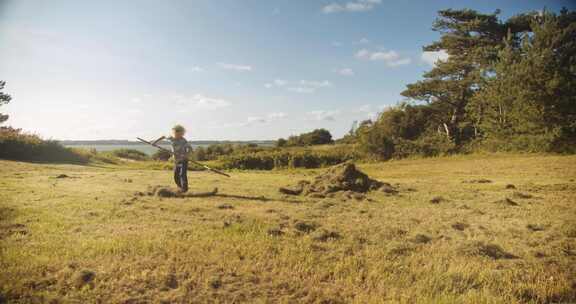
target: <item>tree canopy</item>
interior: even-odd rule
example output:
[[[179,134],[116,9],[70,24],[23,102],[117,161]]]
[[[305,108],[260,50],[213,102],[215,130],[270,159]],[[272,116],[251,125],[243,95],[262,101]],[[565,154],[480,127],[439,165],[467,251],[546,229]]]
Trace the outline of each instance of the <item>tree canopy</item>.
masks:
[[[324,129],[316,129],[307,133],[303,133],[299,135],[290,136],[287,140],[283,139],[279,139],[276,144],[280,147],[285,146],[309,146],[316,145],[331,144],[334,142],[331,134],[328,130]]]
[[[459,151],[479,148],[494,150],[549,151],[575,150],[576,136],[576,13],[565,9],[557,13],[547,11],[522,13],[503,20],[499,19],[500,10],[488,15],[468,9],[455,10],[439,10],[439,17],[433,22],[433,30],[441,34],[440,39],[424,47],[424,51],[442,51],[448,54],[447,60],[437,62],[432,69],[424,74],[422,80],[409,84],[402,93],[409,101],[383,111],[376,121],[357,129],[353,137],[363,148],[384,157],[399,153],[403,155],[425,151],[429,154],[445,151]]]

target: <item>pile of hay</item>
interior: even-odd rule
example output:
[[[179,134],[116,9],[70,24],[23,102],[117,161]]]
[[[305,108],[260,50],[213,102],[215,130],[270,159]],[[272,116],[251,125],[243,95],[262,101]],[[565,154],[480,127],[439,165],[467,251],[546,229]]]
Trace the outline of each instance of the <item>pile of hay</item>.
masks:
[[[292,187],[282,187],[278,189],[282,194],[293,195],[303,195],[316,198],[334,197],[338,194],[346,198],[363,199],[366,192],[378,190],[388,193],[397,193],[396,189],[389,184],[372,179],[364,173],[357,169],[353,163],[349,162],[337,165],[331,168],[326,172],[316,177],[312,182],[306,181],[301,181]]]

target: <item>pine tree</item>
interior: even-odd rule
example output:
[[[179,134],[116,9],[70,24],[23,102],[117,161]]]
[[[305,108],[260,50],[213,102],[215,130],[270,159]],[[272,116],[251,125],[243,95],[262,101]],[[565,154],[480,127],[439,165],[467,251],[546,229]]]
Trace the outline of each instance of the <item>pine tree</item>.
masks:
[[[425,79],[409,85],[402,95],[414,99],[428,102],[432,104],[439,104],[437,108],[443,108],[439,118],[443,132],[458,145],[462,141],[462,128],[467,117],[466,112],[466,107],[471,98],[478,89],[481,76],[492,60],[497,57],[499,47],[507,32],[507,26],[499,21],[497,17],[499,10],[492,14],[482,14],[470,9],[456,10],[448,9],[439,12],[440,17],[433,23],[433,30],[442,33],[441,39],[425,47],[423,51],[446,51],[450,57],[444,62],[437,62],[435,67],[430,71],[424,74]]]
[[[576,134],[576,55],[576,14],[564,10],[558,16],[548,12],[539,14],[533,13],[530,20],[531,33],[526,33],[517,40],[509,33],[505,48],[499,54],[499,58],[494,65],[493,73],[485,77],[481,90],[475,95],[469,106],[470,113],[476,118],[486,140],[495,140],[503,145],[515,145],[514,149],[525,150],[553,150],[556,142],[574,141]]]

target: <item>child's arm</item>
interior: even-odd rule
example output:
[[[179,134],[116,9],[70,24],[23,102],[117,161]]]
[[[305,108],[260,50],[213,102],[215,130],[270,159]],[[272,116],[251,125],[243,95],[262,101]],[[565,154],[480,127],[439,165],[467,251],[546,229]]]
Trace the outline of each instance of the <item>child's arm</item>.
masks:
[[[156,145],[159,141],[166,139],[166,138],[165,136],[161,136],[161,137],[152,142],[152,144]]]

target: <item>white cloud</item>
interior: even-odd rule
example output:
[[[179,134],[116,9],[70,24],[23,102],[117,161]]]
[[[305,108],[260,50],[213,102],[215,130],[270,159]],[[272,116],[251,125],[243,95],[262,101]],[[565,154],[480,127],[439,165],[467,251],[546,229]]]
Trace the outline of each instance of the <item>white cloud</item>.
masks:
[[[148,93],[144,93],[146,94],[141,94],[130,99],[131,103],[137,104],[141,104],[141,103],[145,102],[151,98],[152,98],[152,95]]]
[[[398,53],[392,50],[391,51],[375,52],[371,54],[370,59],[370,60],[374,60],[376,61],[380,60],[385,61],[390,61],[397,60],[399,57]]]
[[[247,118],[246,126],[247,125],[252,125],[250,124],[260,123],[264,124],[266,123],[270,123],[277,120],[283,119],[287,117],[287,114],[283,112],[273,112],[275,113],[270,113],[264,116],[252,116]]]
[[[282,119],[287,117],[287,114],[283,112],[276,112],[268,114],[268,118],[272,120]]]
[[[315,88],[332,87],[332,83],[328,81],[324,80],[325,81],[314,81],[302,80],[301,79],[300,84],[305,87]]]
[[[317,89],[324,88],[332,87],[333,85],[332,83],[326,80],[320,81],[301,80],[297,82],[293,82],[281,79],[277,79],[269,83],[263,84],[267,88],[273,88],[275,87],[280,88],[284,88],[289,91],[298,93],[307,94],[314,93]]]
[[[336,3],[332,3],[332,4],[327,5],[322,8],[322,12],[328,14],[333,13],[340,12],[344,10],[344,7],[341,5]]]
[[[366,49],[362,49],[358,51],[357,51],[355,55],[356,59],[357,58],[369,59],[371,55],[371,52]]]
[[[187,106],[192,106],[196,108],[210,110],[220,109],[221,108],[227,107],[231,104],[227,100],[216,98],[206,96],[202,94],[195,94],[191,96],[184,96],[178,95],[174,97],[175,102],[180,105]]]
[[[404,58],[400,59],[389,61],[387,63],[388,66],[393,67],[403,65],[410,64],[412,60],[409,58]]]
[[[363,12],[372,10],[375,6],[381,4],[382,0],[357,0],[344,3],[332,3],[327,5],[322,8],[322,12],[326,14],[345,12]]]
[[[194,72],[202,72],[205,70],[201,67],[197,66],[193,66],[192,68],[191,66],[191,71]]]
[[[379,114],[386,110],[386,109],[392,107],[389,105],[381,105],[377,106],[369,104],[364,104],[355,111],[355,112],[360,114],[371,120],[375,120],[378,118]]]
[[[339,69],[335,69],[334,72],[342,76],[354,76],[355,74],[355,72],[350,68],[343,68]]]
[[[371,51],[367,49],[362,49],[357,51],[355,55],[356,58],[361,59],[373,61],[380,61],[384,62],[387,66],[392,67],[403,65],[411,63],[411,59],[406,57],[404,58],[399,55],[396,51],[392,50],[386,51],[387,50],[377,51]]]
[[[249,117],[247,118],[247,122],[248,124],[257,123],[265,123],[267,122],[266,118],[258,116],[252,116],[254,117]]]
[[[252,71],[253,69],[253,67],[249,65],[236,64],[224,63],[218,63],[218,66],[223,69],[228,70],[240,71],[241,72],[248,71]]]
[[[274,85],[281,87],[279,86],[284,86],[288,83],[286,82],[288,81],[280,79],[275,79],[277,80],[274,80],[273,84],[274,82]]]
[[[281,79],[276,79],[271,82],[264,85],[267,88],[278,87],[282,87],[288,84],[288,81]]]
[[[357,43],[358,44],[369,44],[371,41],[368,39],[364,37],[365,38],[361,38]]]
[[[290,90],[288,91],[304,94],[308,94],[313,93],[317,90],[315,88],[303,87],[291,87],[287,89]]]
[[[269,113],[263,116],[248,116],[244,122],[221,124],[217,127],[228,128],[232,128],[245,127],[260,124],[268,124],[278,120],[286,118],[287,114],[283,112],[272,112],[274,113]]]
[[[341,42],[335,41],[331,43],[332,47],[341,47],[343,44]]]
[[[318,110],[314,111],[311,111],[306,113],[308,116],[315,120],[322,121],[334,121],[339,113],[339,111],[337,110]]]
[[[363,105],[359,108],[358,109],[359,112],[372,112],[373,110],[373,109],[372,105],[368,104],[364,104],[366,105]]]
[[[423,52],[421,56],[421,60],[426,63],[432,66],[433,66],[439,61],[445,61],[447,60],[449,56],[447,52],[443,50],[439,51],[431,52]]]

